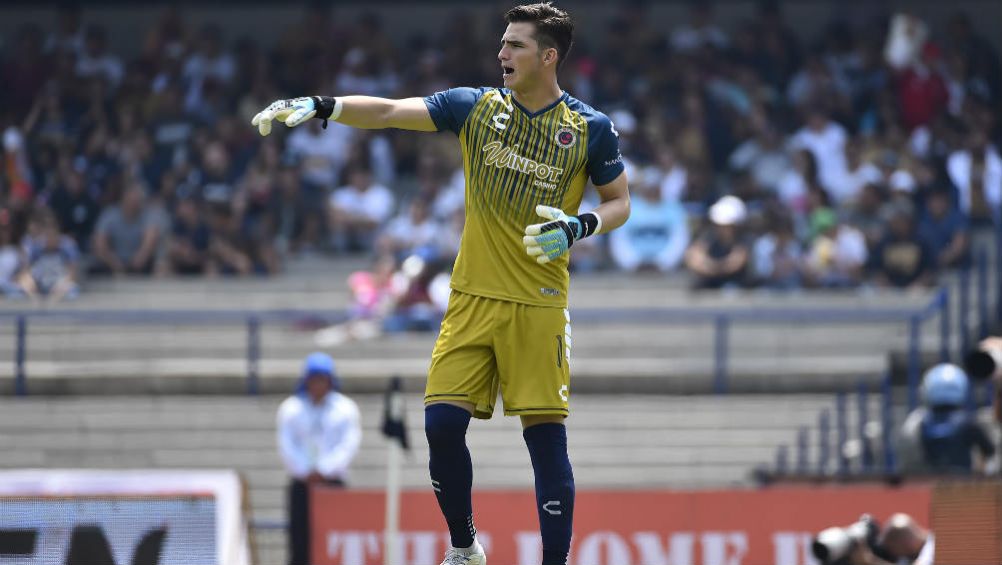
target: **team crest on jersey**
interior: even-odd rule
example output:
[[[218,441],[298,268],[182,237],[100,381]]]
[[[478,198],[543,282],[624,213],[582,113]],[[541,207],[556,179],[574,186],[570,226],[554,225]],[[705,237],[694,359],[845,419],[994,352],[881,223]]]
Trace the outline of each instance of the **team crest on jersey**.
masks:
[[[566,149],[573,147],[576,143],[577,139],[577,135],[569,128],[564,127],[558,130],[555,136],[555,140],[559,147]]]

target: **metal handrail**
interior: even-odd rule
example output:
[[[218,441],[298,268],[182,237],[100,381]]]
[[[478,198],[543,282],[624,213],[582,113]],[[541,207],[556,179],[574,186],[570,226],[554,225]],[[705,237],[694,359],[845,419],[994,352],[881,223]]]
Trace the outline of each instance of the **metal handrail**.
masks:
[[[847,323],[909,323],[911,331],[909,346],[909,383],[917,386],[921,324],[937,314],[948,314],[949,290],[942,286],[927,305],[920,308],[870,308],[849,311],[843,307],[805,308],[718,308],[665,307],[645,308],[579,308],[574,311],[575,322],[598,323],[630,322],[635,323],[670,324],[712,323],[714,327],[714,391],[722,395],[729,389],[728,361],[730,327],[736,323],[766,324],[808,322]],[[165,309],[129,310],[102,309],[92,310],[65,309],[61,310],[0,310],[0,320],[14,320],[16,324],[15,391],[17,395],[27,395],[27,329],[29,321],[42,323],[69,320],[94,324],[171,324],[190,323],[226,325],[245,324],[247,329],[247,392],[253,395],[259,392],[259,364],[261,348],[261,326],[266,323],[291,322],[306,320],[333,321],[347,319],[347,310],[267,309],[262,310],[200,309],[169,310]],[[948,351],[950,324],[948,319],[940,327],[943,351]]]

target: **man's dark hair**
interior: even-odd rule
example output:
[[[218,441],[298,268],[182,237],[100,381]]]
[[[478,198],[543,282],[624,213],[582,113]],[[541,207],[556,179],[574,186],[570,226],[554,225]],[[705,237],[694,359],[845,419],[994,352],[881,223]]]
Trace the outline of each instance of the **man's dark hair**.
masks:
[[[558,53],[558,68],[563,64],[573,44],[573,32],[574,24],[569,14],[547,2],[542,2],[533,4],[520,5],[511,9],[506,13],[504,18],[507,23],[529,22],[534,24],[536,29],[535,39],[543,48],[555,48]]]

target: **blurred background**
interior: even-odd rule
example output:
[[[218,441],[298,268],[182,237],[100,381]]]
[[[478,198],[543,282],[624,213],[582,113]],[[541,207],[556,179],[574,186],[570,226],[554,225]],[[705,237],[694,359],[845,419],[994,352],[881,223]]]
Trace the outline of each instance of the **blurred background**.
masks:
[[[260,564],[285,561],[286,479],[275,445],[275,410],[294,389],[305,354],[320,349],[334,357],[342,391],[359,403],[363,433],[347,489],[383,489],[386,479],[386,443],[380,434],[383,393],[391,376],[402,377],[413,446],[402,471],[405,488],[425,490],[427,478],[420,396],[463,224],[463,175],[458,143],[452,135],[358,130],[318,121],[261,139],[249,120],[273,100],[305,95],[423,96],[454,86],[499,85],[497,54],[506,2],[227,2],[4,3],[0,8],[0,392],[0,468],[234,469],[246,484],[252,552]],[[631,186],[633,215],[623,229],[574,245],[570,296],[575,345],[570,448],[580,490],[637,489],[663,494],[791,483],[877,484],[932,470],[907,468],[905,419],[929,400],[920,385],[924,371],[938,362],[960,363],[1002,319],[1002,130],[1001,3],[985,0],[840,2],[822,1],[637,2],[563,2],[577,22],[576,43],[559,79],[564,90],[610,115],[618,131]],[[499,418],[471,428],[476,488],[525,490],[533,481],[516,420]],[[992,380],[972,377],[961,407],[995,439]],[[798,529],[768,560],[724,552],[726,563],[802,565],[813,560]],[[632,545],[624,555],[606,548],[573,563],[657,562]],[[894,504],[879,509],[852,506],[816,517],[841,526]],[[993,469],[986,457],[962,473],[970,476]],[[930,501],[919,520],[928,527],[938,507]],[[590,187],[582,211],[599,201]]]

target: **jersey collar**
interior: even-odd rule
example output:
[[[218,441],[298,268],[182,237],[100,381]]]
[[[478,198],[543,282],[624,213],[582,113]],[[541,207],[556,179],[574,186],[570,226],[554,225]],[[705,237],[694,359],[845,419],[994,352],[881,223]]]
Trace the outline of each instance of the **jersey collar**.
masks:
[[[512,104],[520,110],[527,118],[532,119],[549,111],[567,99],[568,95],[567,91],[562,91],[561,96],[553,102],[545,107],[535,112],[531,112],[522,106],[514,97],[513,93],[509,89],[508,92]]]

